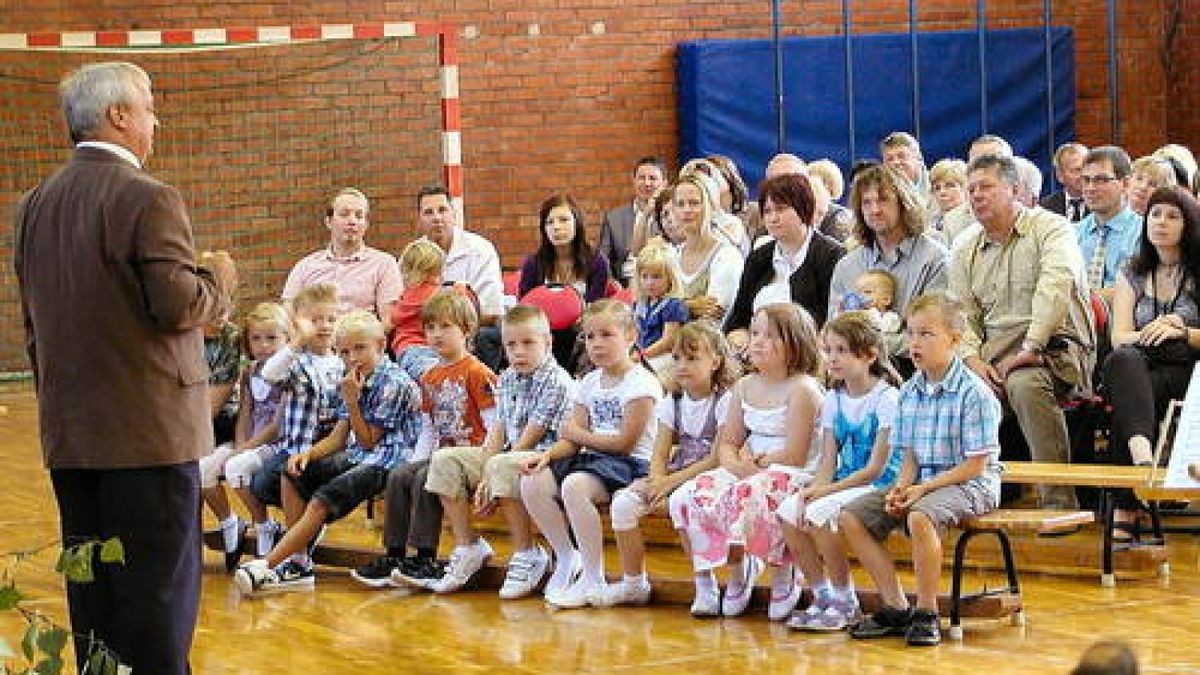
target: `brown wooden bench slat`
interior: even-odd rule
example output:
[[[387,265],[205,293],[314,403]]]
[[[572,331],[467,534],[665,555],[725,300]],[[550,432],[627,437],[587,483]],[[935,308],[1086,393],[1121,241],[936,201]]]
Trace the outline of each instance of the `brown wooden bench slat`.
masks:
[[[1052,532],[1065,530],[1094,522],[1094,514],[1088,511],[1049,510],[1042,509],[998,509],[983,516],[965,521],[961,524],[961,529],[990,531],[1001,530],[1008,532]]]
[[[1150,485],[1155,470],[1151,467],[1107,465],[1101,464],[1075,464],[1040,462],[1006,461],[1001,477],[1003,482],[1025,484],[1062,485],[1085,487],[1116,488],[1133,488]]]

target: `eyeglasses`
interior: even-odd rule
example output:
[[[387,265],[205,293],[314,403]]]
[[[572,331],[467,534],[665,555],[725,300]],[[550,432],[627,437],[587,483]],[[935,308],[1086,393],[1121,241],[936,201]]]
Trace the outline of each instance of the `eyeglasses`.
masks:
[[[1109,175],[1099,175],[1093,176],[1085,175],[1081,177],[1082,185],[1091,185],[1102,186],[1112,182],[1118,180],[1115,176]]]

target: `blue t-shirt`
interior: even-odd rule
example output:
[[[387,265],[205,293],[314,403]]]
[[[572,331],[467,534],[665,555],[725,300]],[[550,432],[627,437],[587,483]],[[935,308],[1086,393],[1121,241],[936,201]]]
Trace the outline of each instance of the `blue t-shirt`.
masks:
[[[645,349],[662,339],[666,323],[686,323],[689,317],[688,310],[680,298],[669,297],[654,301],[639,300],[635,308],[635,316],[638,326],[638,347]]]

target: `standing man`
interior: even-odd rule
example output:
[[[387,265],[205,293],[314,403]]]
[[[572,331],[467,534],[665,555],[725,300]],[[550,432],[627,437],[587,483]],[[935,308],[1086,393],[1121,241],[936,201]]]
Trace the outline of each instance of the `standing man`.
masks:
[[[390,325],[393,306],[399,297],[402,287],[399,265],[395,257],[365,244],[365,234],[369,226],[369,202],[364,193],[354,188],[343,188],[334,195],[326,209],[324,223],[330,233],[329,245],[324,249],[309,254],[296,263],[287,278],[282,294],[282,301],[289,302],[304,288],[328,282],[338,287],[338,312],[344,314],[355,309],[361,309],[375,313],[386,325]]]
[[[443,282],[463,283],[475,293],[480,313],[479,328],[474,341],[475,354],[495,372],[500,372],[503,359],[498,323],[503,311],[503,286],[499,256],[493,244],[480,235],[466,230],[459,222],[459,216],[447,190],[440,185],[420,189],[417,199],[419,229],[425,239],[439,246],[445,253]]]
[[[1062,189],[1046,196],[1041,202],[1042,207],[1060,215],[1064,215],[1072,223],[1080,222],[1087,214],[1088,210],[1084,199],[1082,177],[1084,160],[1088,152],[1088,148],[1079,143],[1071,142],[1062,145],[1056,150],[1053,160],[1056,180],[1062,185]]]
[[[976,222],[958,236],[951,254],[948,289],[963,302],[968,321],[960,352],[968,366],[990,386],[1004,405],[1005,413],[1015,415],[1034,461],[1069,463],[1068,431],[1058,399],[1073,389],[1089,389],[1095,343],[1082,260],[1071,225],[1062,217],[1040,208],[1027,208],[1018,201],[1018,171],[1012,158],[988,154],[972,160],[968,170],[968,190]],[[1041,508],[1075,509],[1077,505],[1072,487],[1038,486]]]
[[[88,661],[92,634],[136,673],[186,674],[200,588],[201,545],[198,458],[213,447],[201,328],[225,312],[236,274],[227,253],[213,255],[209,271],[197,268],[189,220],[179,192],[144,172],[157,124],[150,79],[142,69],[130,63],[97,63],[79,68],[60,84],[61,105],[76,149],[69,163],[23,198],[17,210],[15,258],[29,356],[35,373],[43,450],[58,504],[64,546],[116,537],[124,544],[125,564],[94,563],[95,581],[66,584],[78,669]]]
[[[611,267],[612,276],[628,287],[629,277],[625,269],[626,262],[632,252],[629,249],[635,222],[639,217],[644,218],[652,212],[654,198],[665,184],[665,168],[661,160],[653,156],[646,156],[638,160],[633,173],[634,195],[633,202],[616,208],[605,214],[601,227],[599,242],[599,252],[606,256]]]

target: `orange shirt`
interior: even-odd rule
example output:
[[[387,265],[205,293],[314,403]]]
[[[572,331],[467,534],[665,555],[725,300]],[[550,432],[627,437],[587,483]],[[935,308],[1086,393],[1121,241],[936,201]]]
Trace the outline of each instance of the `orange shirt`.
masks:
[[[475,356],[469,354],[453,364],[436,364],[420,379],[423,395],[422,410],[430,415],[437,437],[437,447],[476,446],[482,445],[487,433],[480,411],[495,408],[494,391],[497,376]]]
[[[422,306],[432,295],[440,289],[440,283],[427,283],[405,289],[394,306],[392,317],[392,334],[390,346],[393,354],[399,356],[405,347],[422,345],[426,344],[421,313]]]

